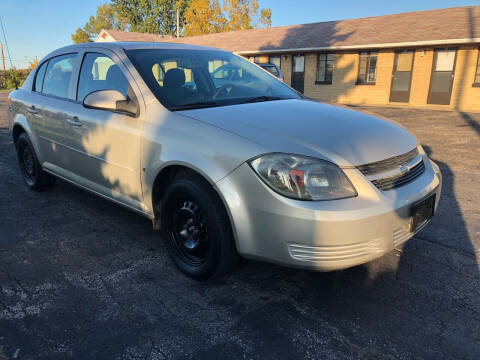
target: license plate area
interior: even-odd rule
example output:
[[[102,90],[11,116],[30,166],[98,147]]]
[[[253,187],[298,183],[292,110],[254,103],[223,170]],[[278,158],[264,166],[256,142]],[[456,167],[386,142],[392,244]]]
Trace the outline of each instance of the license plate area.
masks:
[[[434,214],[435,204],[435,200],[436,194],[434,194],[418,202],[412,206],[410,211],[411,219],[411,232],[414,232],[427,222],[428,220],[432,218]]]

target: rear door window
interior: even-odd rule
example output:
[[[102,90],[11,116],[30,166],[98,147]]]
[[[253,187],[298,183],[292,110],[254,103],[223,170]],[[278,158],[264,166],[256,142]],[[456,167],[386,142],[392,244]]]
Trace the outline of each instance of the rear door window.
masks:
[[[74,99],[72,95],[69,92],[71,80],[77,54],[67,54],[65,55],[55,57],[49,60],[43,83],[42,93],[68,99]]]

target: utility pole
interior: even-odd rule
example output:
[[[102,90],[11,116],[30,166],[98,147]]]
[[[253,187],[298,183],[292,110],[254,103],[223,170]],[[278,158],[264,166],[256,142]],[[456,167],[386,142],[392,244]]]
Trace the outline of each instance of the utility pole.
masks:
[[[180,36],[180,13],[178,8],[177,7],[176,14],[176,37],[179,38]]]
[[[5,77],[6,72],[5,61],[4,57],[3,46],[1,42],[0,44],[0,50],[2,61],[3,67],[3,71]]]

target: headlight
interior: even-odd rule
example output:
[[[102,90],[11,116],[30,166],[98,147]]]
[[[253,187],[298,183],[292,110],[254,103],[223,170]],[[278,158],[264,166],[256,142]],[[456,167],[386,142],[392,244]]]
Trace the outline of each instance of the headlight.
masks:
[[[296,155],[276,153],[261,156],[250,161],[250,165],[265,183],[275,191],[287,197],[304,200],[332,200],[353,197],[357,196],[357,192],[349,180],[340,168],[335,164],[319,159]]]

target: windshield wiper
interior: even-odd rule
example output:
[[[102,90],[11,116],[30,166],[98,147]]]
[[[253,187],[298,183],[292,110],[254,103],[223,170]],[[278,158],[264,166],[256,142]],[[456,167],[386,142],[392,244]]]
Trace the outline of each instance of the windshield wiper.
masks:
[[[193,109],[205,108],[212,107],[216,107],[225,105],[224,103],[220,102],[197,102],[195,103],[186,104],[182,105],[178,105],[170,107],[168,108],[172,111],[175,111]]]
[[[241,99],[223,99],[227,101],[218,101],[198,102],[189,104],[179,105],[173,106],[169,108],[171,111],[175,111],[195,109],[224,106],[251,103],[268,101],[281,100],[291,99],[291,98],[272,96],[257,96],[259,97],[248,98],[243,100]]]
[[[238,102],[238,104],[242,104],[259,102],[272,101],[278,100],[282,100],[291,99],[291,98],[282,97],[274,96],[259,96],[257,97],[249,98],[245,100]]]

